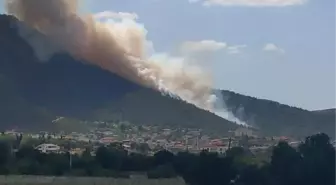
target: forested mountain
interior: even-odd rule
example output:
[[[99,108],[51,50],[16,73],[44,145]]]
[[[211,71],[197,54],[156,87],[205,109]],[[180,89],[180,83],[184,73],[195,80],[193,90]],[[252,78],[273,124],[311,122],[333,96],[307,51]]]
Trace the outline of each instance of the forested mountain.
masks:
[[[1,126],[6,128],[11,126],[26,127],[47,127],[56,116],[62,116],[74,118],[82,120],[89,120],[128,121],[134,124],[146,124],[186,126],[204,128],[222,132],[226,132],[230,129],[235,129],[237,125],[219,117],[212,113],[200,109],[183,101],[166,96],[161,95],[161,93],[153,90],[141,87],[116,75],[95,66],[89,65],[74,59],[66,53],[62,53],[55,55],[47,62],[38,61],[31,48],[17,33],[16,25],[20,23],[11,16],[2,15],[0,18],[0,85],[1,89],[0,96],[0,118]],[[40,33],[36,32],[34,36],[43,37]]]
[[[327,109],[319,110],[311,111],[317,114],[332,115],[336,113],[336,109],[334,108],[330,108],[332,109]]]
[[[267,134],[303,136],[319,132],[324,132],[333,137],[335,136],[335,109],[331,109],[318,111],[310,111],[299,108],[286,105],[273,101],[256,98],[235,93],[230,91],[222,90],[221,92],[228,108],[234,112],[236,116],[254,126],[261,129],[261,131]]]
[[[218,132],[227,133],[228,130],[238,128],[235,124],[180,100],[165,96],[154,90],[141,87],[118,76],[94,66],[76,60],[66,53],[55,54],[48,62],[42,62],[38,60],[32,49],[18,34],[16,25],[21,23],[14,18],[6,15],[0,15],[0,127],[5,128],[17,127],[34,128],[48,128],[57,115],[82,120],[128,121],[135,124],[173,125],[177,126],[202,128]],[[240,118],[255,127],[260,129],[261,133],[268,135],[287,135],[306,136],[319,131],[323,131],[333,137],[335,128],[335,112],[324,114],[305,110],[266,100],[262,100],[226,91],[221,91],[228,107]],[[43,38],[42,34],[35,32],[34,36]]]

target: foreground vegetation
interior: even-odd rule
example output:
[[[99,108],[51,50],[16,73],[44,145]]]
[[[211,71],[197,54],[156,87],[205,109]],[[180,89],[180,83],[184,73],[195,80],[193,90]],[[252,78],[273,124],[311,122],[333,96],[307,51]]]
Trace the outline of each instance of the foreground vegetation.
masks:
[[[150,178],[169,178],[180,176],[189,184],[194,185],[226,185],[230,184],[239,185],[298,185],[302,184],[307,185],[335,185],[335,149],[331,144],[328,136],[324,134],[318,134],[308,137],[297,149],[291,148],[286,142],[281,142],[273,148],[272,156],[270,162],[256,163],[253,156],[248,152],[241,148],[232,148],[226,152],[225,156],[214,153],[210,153],[205,151],[197,155],[184,152],[175,155],[167,151],[161,151],[152,156],[145,156],[137,154],[127,154],[120,145],[113,145],[98,148],[94,157],[90,153],[90,148],[80,156],[75,155],[70,158],[69,154],[45,154],[35,150],[30,146],[26,145],[20,147],[19,151],[13,152],[9,144],[5,142],[0,142],[0,173],[4,175],[14,174],[29,175],[83,176],[96,176],[128,178],[130,174],[146,174]]]

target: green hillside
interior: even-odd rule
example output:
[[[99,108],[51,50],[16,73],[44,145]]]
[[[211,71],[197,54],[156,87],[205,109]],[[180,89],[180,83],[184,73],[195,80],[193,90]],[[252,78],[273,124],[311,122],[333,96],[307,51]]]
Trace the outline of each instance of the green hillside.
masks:
[[[219,117],[212,113],[198,108],[183,101],[163,95],[159,92],[142,87],[118,76],[94,66],[82,64],[85,62],[76,60],[66,53],[58,53],[51,57],[49,61],[43,62],[37,60],[32,49],[19,35],[16,26],[22,24],[14,18],[6,15],[0,15],[0,128],[3,129],[16,127],[30,129],[53,129],[52,121],[58,116],[66,117],[71,122],[66,122],[63,126],[73,122],[77,124],[79,120],[126,121],[136,124],[167,125],[186,127],[202,128],[211,131],[224,134],[238,127],[236,124]],[[254,127],[258,128],[263,135],[271,135],[306,136],[321,131],[334,137],[335,124],[335,111],[313,112],[285,105],[272,101],[259,99],[242,95],[228,91],[221,91],[228,108],[238,117]],[[48,43],[44,36],[33,30],[31,34]]]
[[[20,126],[24,128],[30,128],[32,129],[38,127],[42,129],[44,125],[50,124],[55,117],[42,107],[35,106],[29,103],[17,93],[17,90],[10,81],[1,75],[0,76],[0,85],[1,89],[0,94],[0,127],[13,128]]]
[[[230,129],[234,129],[238,126],[209,112],[197,108],[193,105],[187,103],[170,97],[164,96],[159,92],[149,89],[141,87],[114,74],[110,73],[95,66],[88,65],[84,65],[82,61],[77,61],[66,53],[59,53],[55,55],[47,62],[41,62],[37,60],[31,48],[19,35],[16,27],[21,23],[11,16],[1,15],[0,20],[0,74],[2,78],[0,97],[1,102],[0,123],[0,127],[6,128],[16,126],[23,128],[33,128],[34,125],[40,128],[52,128],[51,121],[58,116],[66,117],[72,120],[86,120],[127,121],[136,124],[175,125],[175,126],[200,128],[211,129],[216,132],[225,133]],[[30,34],[43,40],[46,37],[35,31]]]
[[[268,135],[281,135],[304,136],[310,135],[319,132],[324,132],[333,137],[335,136],[335,111],[327,110],[329,111],[310,111],[299,108],[286,105],[273,101],[256,98],[239,94],[229,91],[222,90],[221,92],[228,107],[241,119],[258,128],[264,133]]]

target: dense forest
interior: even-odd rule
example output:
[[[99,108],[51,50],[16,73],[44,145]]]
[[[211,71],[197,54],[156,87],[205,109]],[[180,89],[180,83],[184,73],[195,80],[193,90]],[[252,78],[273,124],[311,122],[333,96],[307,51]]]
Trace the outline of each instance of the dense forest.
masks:
[[[91,155],[89,147],[81,156],[73,155],[69,156],[69,153],[60,154],[52,153],[49,154],[41,153],[28,144],[22,146],[18,142],[19,150],[15,152],[12,152],[10,144],[3,142],[0,143],[0,173],[5,175],[12,174],[35,175],[74,176],[91,176],[129,178],[130,174],[147,174],[148,178],[170,178],[178,176],[183,177],[186,183],[193,185],[287,185],[335,185],[335,148],[331,145],[329,137],[325,134],[317,134],[306,138],[304,142],[300,144],[298,148],[293,148],[285,142],[281,142],[273,148],[271,158],[268,162],[256,162],[257,155],[255,156],[242,148],[237,147],[231,148],[224,154],[211,153],[204,151],[199,154],[193,154],[186,152],[174,154],[168,151],[164,150],[158,152],[153,156],[146,156],[139,154],[128,154],[119,144],[112,144],[108,146],[101,146],[96,150],[95,155]]]

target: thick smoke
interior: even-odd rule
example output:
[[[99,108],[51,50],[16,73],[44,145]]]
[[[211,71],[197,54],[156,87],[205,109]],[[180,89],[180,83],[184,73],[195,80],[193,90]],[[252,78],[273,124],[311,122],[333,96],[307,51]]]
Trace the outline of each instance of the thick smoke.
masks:
[[[41,60],[46,60],[55,52],[64,51],[68,52],[74,57],[78,59],[100,67],[104,69],[117,74],[134,82],[160,91],[164,93],[174,94],[187,101],[194,104],[200,108],[216,112],[213,109],[214,102],[219,101],[212,92],[212,83],[211,76],[199,67],[190,65],[188,62],[180,58],[173,60],[163,56],[158,57],[157,55],[148,56],[148,42],[145,37],[147,33],[135,26],[122,26],[116,22],[103,23],[95,19],[107,16],[103,14],[97,15],[79,15],[77,0],[7,0],[7,11],[22,21],[29,27],[36,29],[43,33],[53,45],[50,49],[46,49],[45,45],[40,41],[38,37],[28,37],[28,32],[25,28],[20,29],[21,36],[30,43]],[[234,122],[241,123],[239,120],[233,119],[227,116],[225,111],[220,111],[219,115]],[[108,15],[115,16],[118,14]]]

